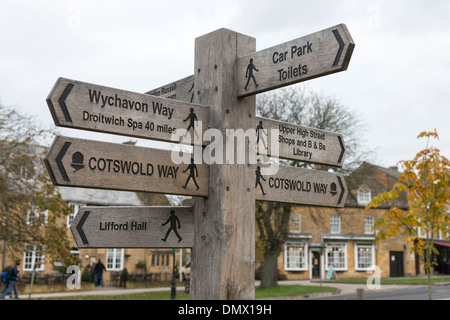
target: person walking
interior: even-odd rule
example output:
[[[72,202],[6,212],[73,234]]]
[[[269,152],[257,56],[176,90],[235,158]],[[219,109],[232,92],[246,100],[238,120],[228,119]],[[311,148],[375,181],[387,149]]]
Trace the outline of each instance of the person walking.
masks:
[[[104,265],[99,258],[98,261],[94,268],[95,276],[95,287],[99,286],[100,284],[103,288],[104,285],[103,278],[103,271],[107,271]]]
[[[6,280],[8,284],[4,290],[2,292],[0,298],[4,299],[7,294],[11,294],[13,289],[14,289],[15,299],[19,299],[17,292],[17,275],[18,275],[20,271],[18,267],[20,264],[20,260],[16,260],[14,267],[12,267],[9,271],[6,276]]]

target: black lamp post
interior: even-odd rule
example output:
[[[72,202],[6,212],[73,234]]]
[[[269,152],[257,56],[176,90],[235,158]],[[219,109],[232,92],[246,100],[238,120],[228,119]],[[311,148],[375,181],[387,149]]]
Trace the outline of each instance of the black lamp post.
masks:
[[[173,252],[173,260],[172,277],[171,295],[171,300],[176,300],[176,282],[175,265],[175,251],[176,249],[174,247]]]

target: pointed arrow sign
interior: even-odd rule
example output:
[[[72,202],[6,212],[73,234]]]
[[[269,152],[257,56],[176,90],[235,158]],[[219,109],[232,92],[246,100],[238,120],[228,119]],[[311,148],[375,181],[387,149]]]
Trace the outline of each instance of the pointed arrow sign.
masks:
[[[255,168],[255,184],[256,192],[255,196],[257,200],[266,201],[280,202],[318,206],[333,207],[344,207],[348,192],[343,175],[337,173],[285,166],[279,166],[278,172],[272,175],[265,174],[263,165]]]
[[[185,154],[185,158],[176,159],[179,164],[172,163],[172,151],[157,149],[147,148],[57,136],[54,141],[44,161],[53,183],[59,186],[66,186],[117,190],[198,196],[208,196],[209,168],[207,164],[196,164],[189,154]]]
[[[343,166],[346,149],[343,142],[343,138],[341,134],[331,132],[327,131],[264,118],[256,117],[256,122],[255,129],[257,136],[259,151],[261,153],[286,159],[296,160],[304,162],[330,165],[339,167]],[[279,146],[274,146],[273,141]],[[274,153],[278,151],[278,154]]]
[[[193,208],[189,207],[125,207],[85,207],[80,209],[71,226],[71,231],[79,248],[187,248],[192,247],[193,243],[194,225]]]
[[[181,129],[186,129],[191,135],[193,141],[196,136],[202,136],[205,130],[209,129],[209,108],[205,106],[139,93],[132,92],[64,78],[59,78],[47,98],[48,105],[55,123],[58,126],[106,133],[117,134],[140,138],[150,139],[168,142],[180,142],[172,135]],[[184,83],[192,83],[193,78],[187,78]],[[189,144],[192,141],[184,141]]]
[[[237,65],[238,69],[237,73],[238,81],[237,87],[238,97],[241,98],[274,89],[319,77],[346,70],[348,67],[355,44],[348,30],[344,24],[335,26],[261,51],[238,58]]]

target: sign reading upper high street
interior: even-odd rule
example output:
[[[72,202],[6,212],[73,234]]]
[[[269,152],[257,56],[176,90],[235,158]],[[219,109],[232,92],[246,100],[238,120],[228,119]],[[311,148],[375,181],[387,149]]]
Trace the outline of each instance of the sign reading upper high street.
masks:
[[[209,108],[207,107],[140,93],[136,93],[78,81],[63,78],[59,78],[46,100],[56,125],[64,127],[88,130],[105,133],[120,134],[128,136],[171,142],[172,135],[179,129],[185,129],[194,137],[202,136],[203,132],[209,128]]]
[[[209,167],[204,164],[195,164],[193,158],[187,163],[173,164],[171,151],[95,141],[57,136],[54,141],[44,161],[50,174],[52,181],[55,185],[143,192],[199,196],[208,196]]]
[[[275,140],[278,142],[278,157],[288,159],[311,163],[323,164],[340,167],[343,165],[346,151],[343,138],[341,134],[331,132],[323,130],[301,126],[285,122],[256,117],[256,127],[257,141],[259,146],[259,150],[266,150],[265,154],[272,155],[273,151],[272,144],[272,140],[269,136],[275,128],[279,133]]]
[[[289,85],[333,73],[346,70],[348,66],[355,45],[347,28],[344,24],[335,26],[261,51],[258,51],[238,58],[237,64],[238,68],[237,77],[237,91],[240,98]]]

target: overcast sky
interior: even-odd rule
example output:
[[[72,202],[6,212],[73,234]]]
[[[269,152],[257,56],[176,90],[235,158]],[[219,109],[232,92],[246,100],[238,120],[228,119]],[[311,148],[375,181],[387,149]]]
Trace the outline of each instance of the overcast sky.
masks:
[[[437,129],[441,140],[435,144],[445,156],[450,157],[450,0],[391,0],[385,1],[325,0],[309,1],[265,0],[251,1],[241,0],[213,1],[209,0],[119,1],[38,1],[0,0],[0,99],[3,104],[15,107],[37,118],[41,125],[55,126],[45,100],[58,77],[63,77],[138,92],[144,92],[190,75],[194,73],[194,44],[195,38],[220,28],[227,28],[256,38],[258,51],[342,23],[346,24],[356,44],[348,71],[298,84],[335,98],[359,115],[366,127],[361,137],[374,152],[378,164],[385,166],[395,165],[398,161],[412,159],[417,152],[425,147],[425,141],[415,139],[421,131]],[[121,142],[130,138],[98,135],[77,130],[61,129],[63,135]]]

